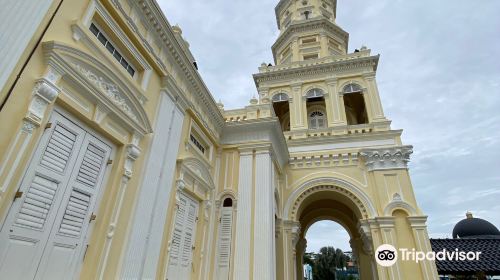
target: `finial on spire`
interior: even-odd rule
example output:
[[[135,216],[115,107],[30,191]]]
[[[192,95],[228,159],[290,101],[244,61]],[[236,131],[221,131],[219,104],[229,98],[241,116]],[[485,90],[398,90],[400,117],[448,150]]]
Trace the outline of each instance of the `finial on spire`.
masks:
[[[468,211],[467,210],[466,215],[467,219],[472,219],[473,217],[473,216],[472,212]]]

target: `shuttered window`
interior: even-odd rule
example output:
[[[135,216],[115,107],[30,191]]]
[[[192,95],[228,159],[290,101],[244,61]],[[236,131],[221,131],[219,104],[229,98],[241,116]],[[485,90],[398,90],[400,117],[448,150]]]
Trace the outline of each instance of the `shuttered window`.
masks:
[[[178,280],[191,279],[191,265],[195,238],[197,218],[199,203],[195,200],[183,193],[179,193],[179,202],[175,220],[174,229],[171,242],[168,273],[167,279],[174,279]]]
[[[232,222],[232,208],[224,207],[221,214],[220,232],[219,239],[220,237],[219,254],[219,266],[224,267],[229,267],[230,259],[231,244]]]
[[[59,233],[69,235],[77,238],[80,234],[84,225],[85,219],[88,213],[91,196],[78,190],[73,189],[66,208],[64,214],[59,230]]]
[[[219,230],[218,251],[218,272],[217,279],[225,280],[229,279],[231,256],[232,232],[232,223],[233,217],[232,198],[226,198],[223,203],[223,207],[221,209]]]
[[[106,154],[103,150],[99,148],[92,144],[89,144],[85,153],[81,167],[77,176],[77,180],[82,183],[86,184],[87,186],[94,187],[98,179],[100,172],[101,167]]]
[[[76,135],[72,132],[64,127],[60,124],[57,124],[49,140],[41,159],[41,165],[60,173],[64,172],[71,155],[76,139]]]
[[[58,183],[36,175],[30,185],[25,199],[22,204],[15,223],[20,226],[36,229],[41,229],[45,226],[46,219],[52,207],[54,198],[58,187]]]
[[[11,206],[5,222],[0,231],[0,256],[10,256],[6,258],[0,258],[0,279],[73,279],[81,263],[90,221],[97,197],[104,184],[104,176],[107,162],[111,153],[111,147],[95,135],[85,130],[74,121],[69,120],[55,111],[50,119],[52,126],[45,130],[24,177],[19,187],[19,195]]]

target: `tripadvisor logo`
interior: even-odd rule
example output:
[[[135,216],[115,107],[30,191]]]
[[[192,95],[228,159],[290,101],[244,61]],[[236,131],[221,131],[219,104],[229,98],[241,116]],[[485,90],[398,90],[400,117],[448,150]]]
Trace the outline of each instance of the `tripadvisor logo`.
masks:
[[[482,252],[469,252],[459,251],[459,249],[451,250],[443,249],[437,252],[432,251],[428,252],[416,251],[415,249],[399,248],[399,252],[395,247],[389,244],[382,244],[377,249],[375,253],[375,258],[377,263],[382,266],[387,267],[394,265],[398,259],[398,255],[401,261],[412,261],[417,263],[423,261],[428,260],[432,261],[436,260],[443,261],[478,261]]]

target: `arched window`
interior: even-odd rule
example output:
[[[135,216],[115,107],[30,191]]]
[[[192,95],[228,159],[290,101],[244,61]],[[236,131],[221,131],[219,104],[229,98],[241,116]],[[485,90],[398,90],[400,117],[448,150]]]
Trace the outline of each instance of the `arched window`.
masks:
[[[287,94],[285,93],[279,93],[277,94],[272,97],[272,101],[275,102],[284,102],[289,100],[289,98]]]
[[[321,98],[324,97],[324,91],[318,88],[314,88],[310,90],[306,93],[306,98],[309,99]]]
[[[274,111],[280,122],[283,131],[289,131],[290,129],[289,116],[289,98],[287,94],[285,93],[277,93],[279,94],[275,94],[272,98],[273,106]],[[288,119],[287,121],[287,117],[288,115]]]
[[[368,123],[366,108],[363,94],[363,90],[361,86],[355,83],[351,83],[345,86],[344,86],[342,90],[347,123],[349,125],[355,125]]]
[[[326,115],[323,111],[317,110],[310,112],[309,117],[309,128],[312,129],[318,129],[325,128],[326,126]]]
[[[233,200],[228,197],[223,200],[220,216],[218,248],[218,273],[217,279],[228,279],[229,277],[231,257],[232,230],[233,212]]]
[[[344,87],[342,91],[345,94],[353,93],[358,92],[362,92],[362,89],[360,85],[353,83],[351,83],[345,86]]]

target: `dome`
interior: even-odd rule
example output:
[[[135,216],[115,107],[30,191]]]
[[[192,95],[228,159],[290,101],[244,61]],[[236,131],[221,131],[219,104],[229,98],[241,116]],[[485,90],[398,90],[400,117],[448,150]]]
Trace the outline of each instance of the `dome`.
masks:
[[[497,227],[485,220],[478,218],[474,218],[469,211],[466,215],[467,217],[456,224],[453,230],[453,238],[491,238],[500,239],[500,232]]]

